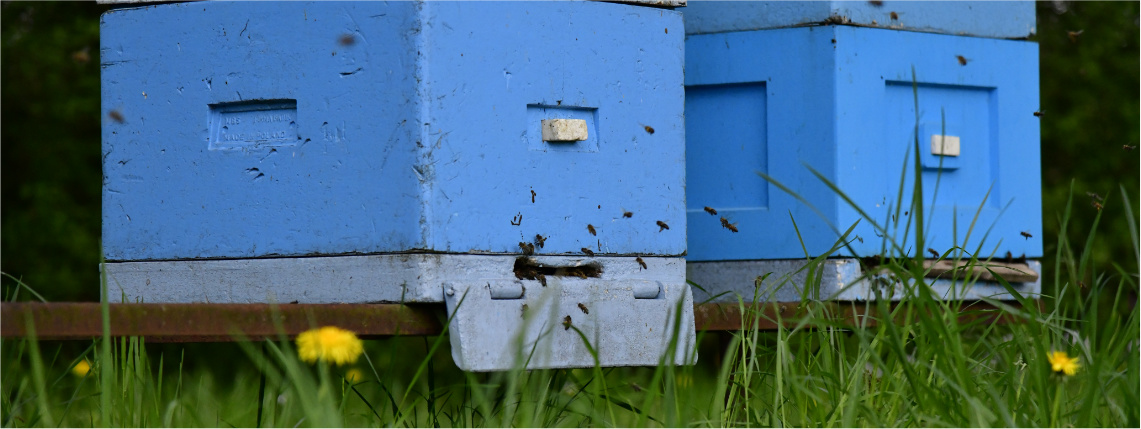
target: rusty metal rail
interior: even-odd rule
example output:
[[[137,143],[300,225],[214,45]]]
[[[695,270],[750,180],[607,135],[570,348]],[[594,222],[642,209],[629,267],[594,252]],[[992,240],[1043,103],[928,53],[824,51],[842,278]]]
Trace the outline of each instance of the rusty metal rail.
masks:
[[[351,304],[110,304],[110,331],[112,336],[143,336],[153,342],[207,342],[232,341],[242,335],[250,339],[276,338],[281,333],[291,337],[316,326],[335,325],[355,332],[364,337],[403,335],[434,335],[442,332],[442,305]],[[100,303],[38,303],[23,302],[0,304],[0,335],[7,337],[26,335],[28,322],[33,323],[38,338],[48,340],[67,340],[86,339],[103,336],[102,311]]]
[[[222,342],[245,338],[256,340],[285,336],[292,337],[312,327],[334,325],[353,331],[364,338],[404,335],[437,335],[443,332],[445,310],[442,304],[418,305],[377,304],[110,304],[109,309],[111,336],[144,336],[151,342]],[[0,304],[0,337],[22,337],[28,335],[28,322],[32,324],[40,340],[86,340],[103,335],[102,310],[99,303],[45,303],[19,302]],[[748,324],[762,330],[776,329],[778,320],[787,327],[795,326],[808,311],[817,311],[839,324],[851,326],[873,326],[882,319],[875,304],[844,302],[819,303],[816,309],[796,303],[760,303],[756,312],[744,311]],[[695,325],[699,331],[729,331],[742,329],[743,309],[736,304],[713,303],[695,305]],[[976,302],[963,305],[959,320],[1007,323],[1017,322],[1015,318],[986,303]],[[1016,303],[1007,304],[1018,308]]]

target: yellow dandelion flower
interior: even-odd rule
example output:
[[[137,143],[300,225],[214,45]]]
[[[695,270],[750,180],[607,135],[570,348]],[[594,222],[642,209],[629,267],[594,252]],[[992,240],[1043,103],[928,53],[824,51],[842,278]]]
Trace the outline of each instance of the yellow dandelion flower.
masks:
[[[1077,357],[1069,358],[1066,352],[1056,351],[1048,353],[1048,359],[1051,365],[1052,370],[1057,373],[1063,373],[1070,376],[1075,375],[1081,366],[1078,362],[1079,358]]]
[[[345,330],[332,326],[327,326],[301,333],[296,340],[299,356],[304,362],[315,363],[318,359],[330,361],[337,365],[342,365],[348,363],[355,363],[359,356],[363,351],[362,343],[353,332]]]
[[[91,368],[90,364],[84,359],[79,361],[76,365],[71,368],[71,372],[75,375],[79,377],[83,377],[87,375]]]
[[[345,380],[351,383],[356,383],[364,380],[364,373],[358,369],[355,368],[347,370],[344,376]]]

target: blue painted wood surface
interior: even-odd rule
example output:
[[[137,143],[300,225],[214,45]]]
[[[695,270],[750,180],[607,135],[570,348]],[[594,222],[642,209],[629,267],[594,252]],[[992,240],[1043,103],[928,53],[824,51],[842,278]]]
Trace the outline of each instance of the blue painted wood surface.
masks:
[[[417,3],[201,2],[112,10],[101,18],[102,99],[105,119],[104,129],[103,246],[108,260],[153,260],[399,252],[419,250],[458,253],[520,253],[519,242],[547,236],[541,254],[581,254],[583,246],[601,254],[679,255],[685,252],[683,104],[683,27],[679,12],[634,6],[593,2]],[[542,116],[587,118],[592,141],[574,143],[544,143],[537,127]]]
[[[880,2],[854,1],[691,1],[686,8],[679,8],[684,15],[687,34],[699,34],[779,28],[820,24],[830,21],[855,25],[913,31],[998,38],[1026,38],[1036,33],[1035,4],[1031,1],[887,1]]]
[[[911,202],[912,170],[903,171],[909,148],[913,146],[916,121],[912,69],[917,77],[923,185],[928,246],[942,252],[964,242],[977,210],[982,206],[966,247],[972,253],[1037,257],[1042,255],[1039,123],[1034,113],[1038,108],[1038,50],[1037,43],[843,26],[822,26],[688,36],[686,44],[686,113],[689,261],[804,258],[805,254],[789,216],[794,219],[810,255],[820,255],[839,238],[831,224],[841,232],[860,219],[859,214],[809,171],[808,165],[823,174],[879,223],[889,224],[889,209]],[[851,247],[835,256],[866,256],[884,253],[884,241],[865,219],[853,232]],[[948,160],[940,173],[936,157],[930,154],[929,134],[941,134],[945,122],[947,135],[961,136],[962,156]],[[755,171],[765,172],[804,197],[818,212],[763,180]],[[721,215],[741,231],[735,234],[721,225]],[[906,175],[902,200],[898,196],[900,179]],[[703,211],[704,205],[720,211],[717,217]],[[910,255],[928,251],[905,246]],[[939,181],[937,198],[932,205],[937,177]],[[914,226],[906,243],[914,243]],[[902,227],[895,235],[903,241]]]

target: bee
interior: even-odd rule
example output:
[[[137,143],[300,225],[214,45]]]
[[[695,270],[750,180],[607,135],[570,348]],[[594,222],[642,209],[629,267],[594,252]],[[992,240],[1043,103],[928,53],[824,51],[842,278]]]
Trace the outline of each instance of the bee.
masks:
[[[1044,111],[1036,111],[1032,114],[1036,117],[1043,117],[1044,115]]]
[[[890,11],[890,16],[891,20],[898,20],[899,18],[898,14],[896,12],[892,11],[891,13]]]
[[[655,129],[651,127],[652,126],[644,125],[644,130],[651,135],[655,133]]]
[[[534,252],[534,245],[530,243],[523,242],[519,242],[518,245],[521,249],[524,255],[532,255]]]
[[[632,218],[633,214],[633,212],[623,210],[623,217],[626,218]]]
[[[1078,38],[1084,33],[1084,28],[1083,30],[1073,31],[1067,31],[1067,35],[1069,39],[1070,39],[1072,43],[1076,43]]]
[[[1137,145],[1123,145],[1122,148],[1124,150],[1135,150],[1137,147]]]
[[[72,60],[76,62],[81,64],[85,64],[90,61],[89,47],[84,47],[83,49],[75,52],[71,55]]]
[[[590,249],[586,247],[584,247],[580,249],[583,253],[589,256],[594,256],[594,252]]]
[[[660,221],[656,221],[656,225],[660,227],[659,232],[670,229],[669,228],[669,227],[665,222],[658,220]]]
[[[588,309],[584,304],[580,303],[578,303],[578,308],[585,314],[589,314],[589,310]]]
[[[121,124],[125,123],[125,118],[123,114],[117,110],[111,110],[108,114],[109,117],[116,122]]]
[[[868,1],[869,4],[876,7],[882,7],[883,5],[883,1],[875,0],[871,0],[873,1]]]
[[[725,217],[721,217],[721,225],[725,228],[735,233],[739,232],[739,231],[735,223],[733,224],[729,223],[729,222]]]
[[[717,210],[707,206],[705,206],[703,210],[712,215],[716,215],[718,214]]]
[[[1091,200],[1101,201],[1104,199],[1099,194],[1091,192],[1086,192],[1087,196],[1088,196],[1092,199]]]
[[[641,257],[636,257],[636,261],[640,266],[641,264],[642,269],[648,269],[647,265]]]
[[[666,28],[664,30],[666,35],[667,33],[668,35],[668,28]]]
[[[536,272],[535,274],[536,278],[544,288],[547,286],[547,282],[544,274]]]
[[[956,55],[957,60],[961,66],[964,66],[968,64],[969,59],[961,55]]]
[[[1032,238],[1032,235],[1027,231],[1023,231],[1019,233],[1021,234],[1020,235],[1027,239]]]
[[[569,329],[572,325],[572,320],[571,316],[567,315],[566,315],[563,321],[564,330],[569,330]]]
[[[594,226],[590,224],[587,225],[587,229],[593,237],[597,235],[596,230]]]
[[[354,35],[350,34],[342,34],[338,39],[338,43],[342,46],[353,46],[356,41]]]
[[[531,190],[530,193],[531,193],[531,197],[532,203],[535,203],[535,199],[536,195],[535,191]]]
[[[545,244],[547,237],[544,237],[539,234],[536,234],[535,238],[535,242],[539,248],[543,248]]]
[[[1100,203],[1096,201],[1091,201],[1091,205],[1099,211],[1100,211],[1103,209],[1103,205]]]
[[[940,255],[936,250],[932,248],[927,248],[928,252],[932,254],[935,259],[937,259],[941,256]]]

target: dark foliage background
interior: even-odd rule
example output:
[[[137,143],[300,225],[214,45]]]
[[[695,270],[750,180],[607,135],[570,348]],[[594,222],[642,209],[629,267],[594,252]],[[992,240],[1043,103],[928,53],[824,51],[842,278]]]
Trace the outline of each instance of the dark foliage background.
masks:
[[[99,15],[105,8],[93,3],[44,3],[6,2],[0,8],[0,96],[0,219],[0,270],[25,281],[50,301],[98,300],[101,214],[99,35]],[[4,278],[4,297],[9,296],[13,280]]]
[[[110,119],[101,114],[99,102],[99,14],[108,8],[91,3],[43,3],[7,2],[0,6],[0,65],[2,69],[0,119],[0,270],[22,280],[53,302],[98,300],[101,172],[100,161],[100,127]],[[1038,36],[1041,52],[1042,156],[1046,253],[1053,256],[1059,228],[1058,218],[1071,194],[1075,199],[1075,213],[1067,234],[1078,243],[1083,243],[1098,211],[1090,202],[1087,191],[1106,198],[1100,231],[1103,245],[1094,250],[1094,263],[1108,273],[1112,262],[1137,272],[1118,185],[1123,185],[1133,199],[1133,211],[1138,214],[1139,150],[1122,147],[1138,145],[1139,19],[1138,2],[1047,2],[1038,4]],[[6,277],[1,281],[4,297],[10,296],[16,281]],[[1045,267],[1053,267],[1052,256],[1046,256]],[[1072,38],[1068,32],[1082,32]]]

